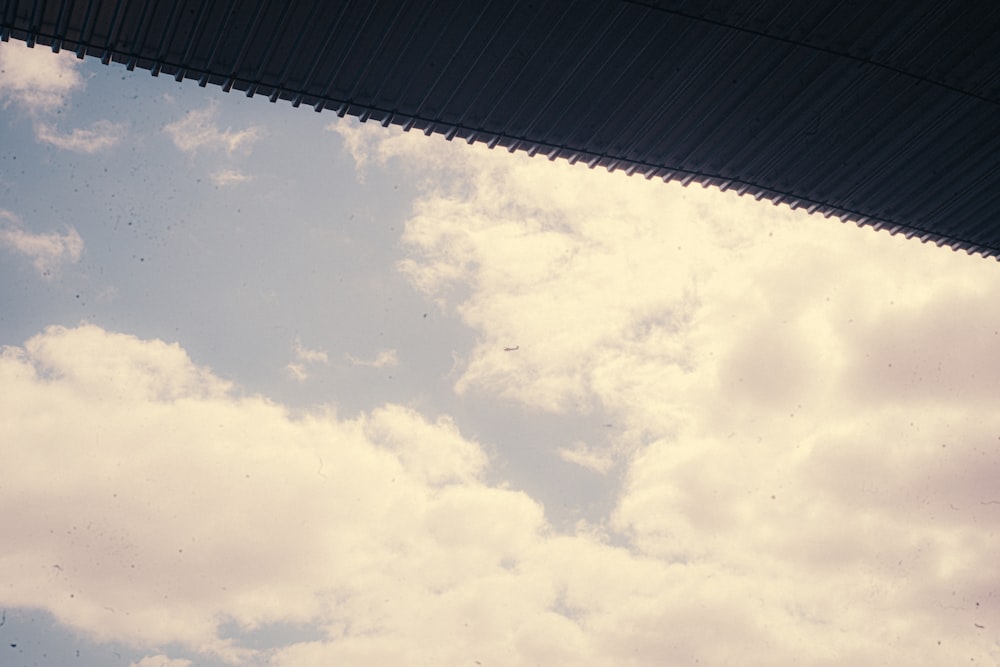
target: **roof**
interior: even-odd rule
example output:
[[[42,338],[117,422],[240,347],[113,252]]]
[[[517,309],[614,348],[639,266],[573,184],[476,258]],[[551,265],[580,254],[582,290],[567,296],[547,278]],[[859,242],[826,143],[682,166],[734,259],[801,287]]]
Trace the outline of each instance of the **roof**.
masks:
[[[819,0],[811,2],[715,0],[478,0],[368,0],[364,2],[261,0],[3,0],[0,4],[0,36],[150,71],[336,113],[465,140],[659,178],[712,185],[989,256],[1000,253],[1000,3],[948,0],[865,3]]]

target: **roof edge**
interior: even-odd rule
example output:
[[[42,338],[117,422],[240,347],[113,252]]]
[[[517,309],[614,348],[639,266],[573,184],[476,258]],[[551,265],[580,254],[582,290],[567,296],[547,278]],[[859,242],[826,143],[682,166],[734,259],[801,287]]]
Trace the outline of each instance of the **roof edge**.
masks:
[[[172,76],[177,81],[194,80],[203,87],[210,83],[230,93],[233,89],[243,92],[249,97],[265,94],[273,104],[279,99],[291,102],[294,108],[306,103],[316,111],[331,110],[341,117],[350,115],[364,122],[372,120],[384,126],[397,125],[407,131],[418,129],[426,135],[439,134],[450,140],[459,137],[470,143],[485,143],[490,149],[501,146],[511,152],[522,151],[532,156],[543,154],[550,160],[564,159],[573,164],[583,161],[590,168],[601,166],[612,172],[621,169],[629,175],[640,173],[647,179],[660,178],[666,182],[677,181],[686,186],[695,181],[705,187],[714,186],[722,191],[735,190],[741,196],[749,194],[758,200],[767,199],[775,205],[784,204],[794,210],[805,208],[808,213],[815,213],[879,230],[886,230],[892,235],[902,235],[908,239],[916,237],[923,243],[934,242],[937,246],[1000,260],[1000,247],[994,247],[924,229],[914,225],[837,206],[829,202],[815,200],[741,179],[687,169],[632,160],[624,156],[600,154],[563,145],[549,144],[525,137],[492,132],[332,97],[320,97],[292,88],[279,88],[265,82],[248,80],[213,72],[190,69],[181,64],[160,60],[141,59],[124,52],[61,39],[53,35],[2,25],[0,29],[0,41],[19,40],[32,49],[37,44],[50,47],[52,51],[73,50],[80,60],[87,56],[99,59],[104,65],[123,64],[131,71],[137,67],[149,71],[154,76],[161,74]]]

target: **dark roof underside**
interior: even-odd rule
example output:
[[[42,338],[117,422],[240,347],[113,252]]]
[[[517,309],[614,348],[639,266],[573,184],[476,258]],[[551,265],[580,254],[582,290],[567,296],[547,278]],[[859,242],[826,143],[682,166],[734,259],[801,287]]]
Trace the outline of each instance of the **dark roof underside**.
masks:
[[[871,3],[705,0],[476,0],[368,0],[352,3],[333,0],[2,0],[0,35],[117,63],[236,90],[404,127],[633,173],[716,186],[990,256],[1000,253],[1000,2],[934,0]]]

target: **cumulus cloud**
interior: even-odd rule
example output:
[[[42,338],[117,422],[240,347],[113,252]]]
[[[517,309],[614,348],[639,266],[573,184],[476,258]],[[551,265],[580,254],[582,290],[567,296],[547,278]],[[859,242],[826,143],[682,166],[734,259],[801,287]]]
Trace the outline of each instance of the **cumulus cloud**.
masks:
[[[206,108],[190,111],[181,119],[165,126],[164,130],[170,137],[177,148],[184,152],[193,154],[202,149],[213,150],[222,150],[230,154],[241,149],[248,150],[261,134],[260,128],[254,127],[234,131],[230,128],[220,129],[216,122],[219,114],[217,103],[211,103]]]
[[[327,365],[329,361],[327,352],[319,349],[311,349],[304,346],[297,336],[293,342],[293,349],[294,359],[285,368],[295,380],[302,381],[308,379],[309,375],[308,370],[308,366],[318,364]]]
[[[38,233],[28,230],[20,219],[11,212],[0,209],[0,247],[5,247],[28,258],[41,276],[45,278],[51,278],[63,264],[78,262],[84,249],[83,240],[75,229],[68,225],[64,233],[53,232],[45,233]]]
[[[68,53],[55,54],[46,49],[30,49],[4,44],[0,51],[0,99],[4,100],[4,108],[12,103],[28,113],[32,120],[36,139],[41,143],[65,150],[84,153],[93,153],[105,150],[117,144],[125,133],[125,126],[105,120],[96,121],[88,128],[76,128],[68,132],[60,132],[49,119],[62,107],[66,105],[71,94],[85,86],[77,67],[77,60]]]
[[[308,348],[304,346],[299,338],[296,338],[293,344],[293,348],[297,359],[312,363],[321,363],[325,364],[329,361],[327,352],[322,350]]]
[[[251,177],[235,169],[221,169],[210,174],[209,178],[216,186],[223,187],[233,185],[251,180]]]
[[[497,153],[471,157],[458,150],[453,162],[421,163],[438,175],[438,188],[419,201],[402,239],[414,252],[400,266],[418,288],[437,300],[451,301],[467,323],[484,334],[457,386],[460,391],[479,389],[556,412],[580,409],[595,397],[590,385],[601,380],[602,366],[644,356],[663,343],[677,343],[669,332],[683,327],[697,305],[699,284],[706,269],[707,240],[714,234],[709,225],[684,225],[674,222],[693,217],[708,201],[702,193],[638,180],[628,182],[624,175],[597,174],[580,167]],[[671,373],[682,374],[686,350],[676,344],[673,349],[656,349],[663,362],[674,360]],[[516,359],[501,352],[510,339],[522,342]],[[392,149],[406,158],[412,148],[398,138]],[[738,234],[726,241],[739,244]]]
[[[12,102],[33,113],[39,114],[52,112],[64,104],[71,93],[83,86],[82,78],[76,68],[76,60],[68,53],[54,54],[46,49],[30,49],[5,43],[0,50],[0,98],[4,99],[6,105]]]
[[[0,567],[6,573],[5,604],[43,608],[88,637],[150,647],[171,643],[194,653],[236,663],[265,659],[223,629],[237,627],[241,636],[280,622],[310,628],[315,638],[273,647],[267,658],[273,665],[413,663],[451,664],[476,658],[484,664],[618,664],[640,646],[646,656],[635,664],[660,664],[671,641],[693,642],[689,628],[649,635],[652,626],[684,617],[689,598],[673,594],[678,586],[690,589],[706,575],[612,548],[589,535],[556,535],[547,524],[541,507],[523,493],[483,482],[489,458],[446,417],[429,420],[408,408],[390,405],[345,421],[325,412],[295,415],[265,398],[241,396],[207,369],[195,365],[179,345],[137,338],[85,325],[74,328],[52,327],[0,355],[0,382],[11,399],[0,404],[0,437],[6,444],[5,465],[19,473],[0,486],[0,502],[24,509],[0,516],[5,542]],[[698,600],[722,615],[700,631],[706,635],[731,621],[750,622],[719,595]],[[139,665],[178,660],[154,654]]]
[[[131,667],[190,667],[192,661],[185,659],[173,659],[161,654],[156,655],[147,656],[136,662],[131,662]]]
[[[520,493],[489,488],[478,481],[486,457],[447,420],[431,424],[406,408],[390,406],[347,422],[322,413],[293,419],[284,409],[261,398],[236,398],[226,383],[192,363],[180,347],[83,326],[75,329],[51,328],[19,347],[4,349],[0,383],[19,397],[3,406],[2,440],[14,446],[4,457],[21,479],[0,489],[5,503],[18,499],[33,510],[2,519],[8,546],[0,560],[15,584],[5,590],[7,604],[46,607],[62,621],[96,636],[151,646],[176,641],[235,661],[247,652],[216,632],[225,618],[245,629],[276,621],[331,623],[343,616],[362,626],[383,623],[381,599],[390,596],[403,604],[395,624],[412,614],[426,584],[448,589],[462,572],[498,569],[500,559],[525,547],[541,527],[541,509]],[[433,581],[404,583],[422,572]],[[461,535],[450,532],[455,523],[468,526]]]
[[[344,143],[344,148],[354,161],[356,173],[359,182],[365,182],[368,168],[370,163],[383,163],[385,158],[385,129],[375,123],[370,124],[357,122],[352,118],[342,118],[333,121],[327,125],[326,129],[338,135]]]
[[[502,397],[573,418],[599,407],[621,425],[606,446],[627,453],[626,481],[607,527],[626,536],[636,553],[660,563],[703,568],[720,587],[704,586],[690,593],[711,606],[724,595],[753,601],[754,612],[736,603],[709,622],[744,664],[876,664],[890,656],[925,665],[951,659],[997,660],[998,649],[979,633],[1000,613],[994,590],[1000,575],[992,555],[1000,545],[993,531],[1000,521],[989,482],[1000,470],[1000,421],[990,403],[1000,390],[999,317],[991,306],[1000,296],[996,264],[737,197],[442,143],[433,151],[397,135],[378,150],[419,164],[429,181],[403,236],[412,254],[399,266],[428,297],[448,303],[478,335],[480,341],[461,370],[455,390]],[[578,445],[559,449],[561,458],[601,469],[617,450]],[[709,638],[671,643],[671,655],[686,665],[706,658]],[[650,616],[634,619],[636,627],[661,628],[685,621],[650,610]],[[523,343],[516,360],[498,353],[504,340]],[[788,629],[780,642],[765,638],[777,626]],[[658,644],[652,633],[638,641],[648,648]],[[896,621],[891,631],[880,622],[887,615]],[[910,649],[925,644],[939,655]]]
[[[105,120],[94,122],[89,128],[77,128],[68,133],[61,133],[48,123],[38,122],[36,126],[36,135],[39,141],[49,144],[61,149],[84,153],[94,153],[112,147],[119,142],[123,132],[123,126]]]
[[[49,329],[0,355],[0,434],[8,476],[0,487],[0,503],[24,510],[0,514],[6,604],[47,609],[86,636],[154,648],[168,644],[238,664],[559,664],[588,666],[685,664],[842,665],[997,663],[1000,651],[989,630],[1000,623],[997,552],[1000,417],[996,413],[1000,282],[995,264],[741,199],[606,174],[400,134],[364,149],[379,160],[410,159],[429,178],[403,237],[410,255],[399,265],[415,286],[462,317],[479,341],[458,369],[457,391],[512,401],[574,421],[599,408],[615,422],[606,442],[579,442],[556,453],[598,472],[622,465],[624,481],[611,515],[567,533],[554,530],[539,502],[495,479],[485,447],[464,434],[455,419],[392,404],[345,420],[331,411],[296,412],[262,396],[246,396],[189,358],[180,346],[85,326]],[[293,625],[302,632],[265,652],[254,651],[253,634]],[[326,363],[328,354],[295,341],[295,364]],[[517,355],[501,352],[510,340],[521,344]]]
[[[616,463],[612,452],[605,448],[598,448],[592,447],[582,442],[576,442],[570,447],[561,447],[556,451],[563,460],[588,469],[600,474],[607,474]]]
[[[377,368],[395,367],[399,364],[397,350],[393,349],[379,351],[374,358],[370,360],[360,359],[347,353],[346,357],[351,364],[358,366],[363,366]]]
[[[175,345],[85,326],[53,327],[0,355],[0,381],[10,399],[0,404],[0,436],[6,444],[5,465],[19,472],[0,486],[0,502],[24,509],[0,517],[7,547],[0,556],[7,604],[43,608],[88,637],[150,647],[173,643],[178,651],[248,665],[434,663],[632,665],[740,663],[754,665],[883,664],[887,655],[900,664],[934,665],[969,656],[988,663],[996,649],[975,627],[999,620],[990,587],[996,580],[989,534],[998,519],[987,504],[964,516],[960,530],[928,520],[937,486],[974,471],[969,460],[939,469],[941,454],[921,446],[899,463],[904,474],[892,478],[877,466],[880,452],[845,437],[810,443],[823,456],[794,462],[756,457],[750,442],[739,459],[721,443],[656,443],[637,457],[622,513],[651,523],[631,526],[639,553],[608,545],[596,530],[560,535],[547,526],[541,506],[524,494],[484,482],[488,458],[447,416],[430,421],[411,409],[390,405],[345,421],[325,412],[295,415],[265,398],[242,396]],[[240,639],[278,623],[311,629],[312,639],[290,640],[261,654]],[[867,455],[865,471],[885,484],[854,489],[851,477],[829,472],[852,464],[860,451]],[[907,527],[891,519],[892,495],[911,493]],[[996,458],[985,441],[963,447],[979,468]],[[183,665],[187,659],[154,654],[136,665]],[[687,531],[699,531],[703,549],[685,552]],[[948,497],[965,511],[978,497],[973,489],[966,498]],[[797,464],[800,480],[778,474]],[[769,481],[787,485],[773,500]],[[880,494],[884,502],[872,505],[864,493]],[[838,531],[847,515],[852,535]]]

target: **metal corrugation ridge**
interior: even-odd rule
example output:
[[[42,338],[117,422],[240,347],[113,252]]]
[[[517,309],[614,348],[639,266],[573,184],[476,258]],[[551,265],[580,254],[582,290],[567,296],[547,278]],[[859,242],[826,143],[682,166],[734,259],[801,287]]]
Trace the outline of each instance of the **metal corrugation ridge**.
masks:
[[[594,23],[598,33],[580,41],[579,50],[572,49],[573,59],[565,69],[555,71],[554,79],[538,105],[531,109],[523,133],[528,136],[542,132],[537,129],[539,123],[545,122],[548,128],[547,135],[551,136],[551,127],[558,122],[558,118],[545,120],[545,115],[559,97],[577,77],[585,76],[581,69],[594,52],[604,45],[611,35],[615,34],[615,29],[628,29],[627,37],[612,39],[612,45],[621,46],[631,38],[638,26],[634,21],[630,27],[627,19],[623,19],[624,10],[621,4],[614,5],[608,4],[609,11],[592,12],[584,25],[589,26]],[[562,106],[561,117],[570,112],[573,102]],[[578,90],[582,90],[585,86],[578,86]],[[606,52],[603,57],[610,57]],[[534,156],[536,149],[530,153]],[[585,31],[581,28],[580,35]]]
[[[611,82],[607,82],[607,102],[604,109],[593,103],[578,111],[579,117],[570,130],[569,139],[577,144],[581,135],[599,136],[618,119],[617,141],[621,144],[620,152],[625,158],[641,163],[655,163],[655,157],[649,153],[660,150],[657,146],[650,147],[648,140],[649,132],[662,121],[663,114],[670,108],[672,96],[682,94],[681,86],[664,85],[668,92],[665,96],[662,91],[651,90],[645,79],[637,84],[633,79],[627,78],[628,70],[623,66]],[[652,73],[667,69],[679,59],[678,51],[689,37],[686,29],[679,34],[674,33],[668,48],[659,49],[653,40],[660,37],[666,29],[666,24],[661,24],[659,30],[652,35],[647,43],[636,46],[635,51],[641,63],[643,57],[653,56],[646,65]],[[627,111],[651,99],[659,112],[643,116]],[[660,77],[666,81],[673,83],[672,75],[668,73]],[[647,138],[646,146],[641,146],[643,137]],[[643,18],[639,16],[633,19],[640,22]]]
[[[987,227],[991,227],[994,239],[996,235],[996,223],[985,217],[975,217],[970,208],[976,211],[992,211],[995,217],[1000,207],[1000,189],[994,188],[990,197],[985,197],[979,200],[967,200],[962,197],[970,191],[979,191],[978,185],[1000,172],[1000,137],[994,136],[991,145],[983,147],[976,162],[969,164],[967,159],[963,160],[964,166],[973,168],[974,172],[979,174],[978,178],[966,178],[954,183],[960,189],[949,199],[944,200],[928,213],[928,217],[946,217],[951,220],[957,218],[970,221],[961,226],[951,223],[948,231],[953,235],[975,241],[983,236],[982,231]]]
[[[911,199],[903,193],[920,183],[919,172],[926,168],[925,152],[928,139],[950,126],[952,116],[963,108],[964,100],[952,95],[942,96],[930,100],[925,103],[915,99],[906,99],[902,86],[893,100],[891,119],[887,125],[889,129],[880,131],[876,140],[867,142],[852,158],[869,166],[865,172],[865,179],[845,188],[842,197],[843,202],[866,201],[881,189],[887,188],[895,174],[906,174],[902,184],[896,187],[898,205],[903,206]],[[892,211],[884,210],[875,212],[881,215],[892,215]]]
[[[733,123],[732,118],[749,101],[753,104],[755,92],[763,88],[766,81],[800,79],[799,92],[774,100],[770,110],[761,110],[758,105],[754,107],[754,122],[763,117],[775,118],[778,113],[785,113],[795,119],[794,109],[788,105],[814,107],[810,89],[816,86],[815,82],[830,66],[817,57],[820,53],[785,47],[774,50],[776,58],[765,66],[755,66],[758,59],[756,51],[748,58],[735,57],[736,68],[730,67],[726,73],[733,83],[740,82],[739,92],[727,95],[725,99],[724,120],[703,136],[690,153],[708,153],[709,159],[706,165],[710,170],[736,175],[736,171],[728,165],[741,163],[737,156],[754,150],[753,137],[755,133],[766,132],[766,126],[761,122],[754,123],[754,133],[749,133],[744,123]],[[791,17],[784,27],[790,31],[807,32],[805,25],[820,20],[805,11]],[[776,22],[779,15],[770,15],[762,6],[760,11],[749,16],[759,15],[764,29]],[[832,7],[823,8],[818,6],[814,10],[825,16],[834,11]],[[803,71],[813,71],[804,86],[801,82]],[[783,122],[786,133],[793,136],[800,134]],[[811,124],[814,120],[807,115],[802,124]],[[744,76],[742,66],[752,68]],[[747,164],[743,164],[745,178]]]
[[[997,121],[991,116],[983,113],[977,118],[975,114],[967,114],[950,120],[950,126],[956,128],[953,133],[955,148],[924,174],[923,179],[914,179],[900,190],[900,196],[907,203],[903,213],[913,217],[920,217],[930,220],[947,220],[949,232],[958,237],[966,237],[965,228],[982,225],[984,220],[963,215],[961,198],[942,198],[938,192],[943,189],[959,190],[963,196],[973,191],[979,193],[977,200],[992,207],[993,212],[1000,210],[1000,188],[996,187],[996,176],[1000,171],[1000,135],[992,133]],[[987,183],[988,179],[993,179],[993,188]],[[971,200],[967,204],[976,205]]]
[[[713,35],[697,24],[678,25],[670,57],[674,60],[675,68],[660,91],[654,91],[648,102],[653,111],[640,126],[627,125],[619,131],[611,118],[604,126],[611,132],[618,131],[627,142],[624,150],[631,158],[645,161],[658,156],[671,162],[671,166],[686,170],[701,168],[700,162],[687,159],[694,147],[690,142],[696,136],[704,134],[717,106],[718,83],[714,81],[700,87],[697,82],[700,77],[711,77],[714,69],[724,62],[731,62],[730,56],[746,55],[750,44],[740,35]],[[720,37],[701,53],[696,53],[697,45],[707,43],[707,37]],[[629,114],[641,122],[644,118],[639,114]]]
[[[976,97],[1000,105],[1000,95],[980,94],[975,83],[953,79],[948,72],[928,72],[924,66],[911,67],[915,55],[926,53],[934,36],[946,41],[947,53],[967,51],[970,32],[999,44],[997,29],[1000,19],[1000,4],[977,2],[973,0],[885,0],[879,3],[845,3],[834,0],[804,4],[782,0],[758,0],[752,3],[740,0],[706,3],[701,0],[620,0],[650,10],[751,34],[770,42],[790,44],[831,54],[847,62],[869,65]],[[836,11],[836,25],[845,39],[831,38],[826,30],[815,30],[806,34],[789,33],[787,21],[776,20],[783,13],[816,11],[825,4]],[[880,56],[888,44],[896,47],[886,36],[896,31],[907,38],[916,33],[922,37],[912,40],[911,51],[901,63]],[[949,16],[969,18],[961,32],[949,38],[942,37],[939,24],[932,17],[945,6]],[[996,48],[983,50],[984,56],[996,56]],[[871,45],[861,39],[862,33],[870,33]],[[757,13],[746,13],[746,6],[758,7]],[[979,71],[989,74],[993,68],[983,67]],[[729,5],[717,11],[712,9],[718,5]]]
[[[523,141],[525,150],[532,150],[534,142],[527,131],[537,114],[534,108],[546,102],[553,87],[557,86],[563,75],[557,66],[572,54],[582,50],[596,32],[600,31],[600,19],[602,14],[607,14],[611,5],[605,4],[589,9],[584,6],[576,8],[570,3],[553,2],[548,5],[559,9],[561,20],[546,26],[545,38],[535,41],[528,56],[486,114],[485,129],[505,136],[518,137],[507,149],[512,151],[520,148]]]
[[[738,108],[752,97],[752,86],[747,82],[741,82],[728,73],[726,79],[718,81],[711,87],[707,86],[693,99],[685,99],[684,103],[691,110],[680,124],[668,114],[667,122],[672,126],[672,133],[663,135],[659,142],[664,145],[684,147],[679,150],[671,150],[671,159],[677,166],[688,169],[701,170],[708,168],[706,156],[711,155],[718,144],[718,135],[733,128],[733,110]],[[757,60],[753,42],[740,35],[730,35],[730,39],[719,40],[704,56],[706,66],[712,69],[723,69],[723,63]],[[788,54],[772,54],[762,69],[779,68]],[[723,87],[730,90],[725,97],[719,95],[717,91]]]
[[[726,166],[732,171],[741,173],[742,179],[758,180],[783,171],[782,179],[802,178],[804,169],[789,170],[782,167],[797,158],[825,171],[829,170],[830,152],[816,150],[813,125],[817,123],[817,108],[825,94],[836,99],[844,95],[844,90],[835,86],[828,76],[831,66],[829,59],[820,54],[811,54],[800,62],[793,50],[784,50],[782,58],[770,68],[761,83],[794,80],[798,82],[794,89],[790,86],[784,86],[781,94],[775,94],[775,100],[760,102],[755,90],[746,90],[743,97],[733,101],[752,109],[756,137],[745,142],[739,152],[729,157]]]

